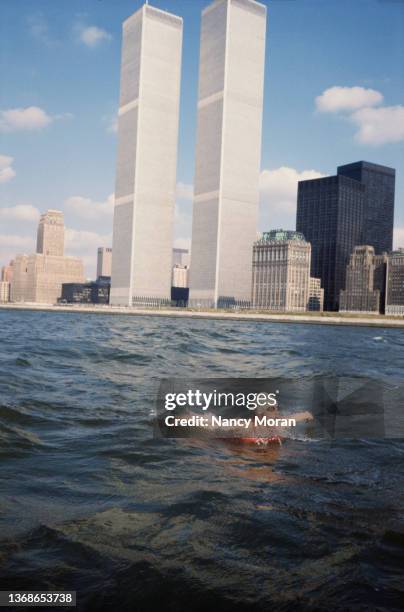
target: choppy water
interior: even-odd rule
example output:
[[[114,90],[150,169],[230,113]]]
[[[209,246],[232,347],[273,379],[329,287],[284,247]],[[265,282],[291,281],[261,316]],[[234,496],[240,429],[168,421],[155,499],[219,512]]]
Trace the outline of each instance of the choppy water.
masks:
[[[151,412],[161,377],[248,377],[317,375],[322,373],[357,374],[382,380],[393,388],[404,381],[404,333],[400,330],[111,316],[1,311],[0,356],[0,588],[77,589],[79,610],[151,610],[153,604],[170,611],[218,609],[223,610],[403,610],[404,588],[404,444],[403,440],[292,442],[262,453],[192,442],[153,439]],[[404,406],[388,415],[392,432],[403,424]]]

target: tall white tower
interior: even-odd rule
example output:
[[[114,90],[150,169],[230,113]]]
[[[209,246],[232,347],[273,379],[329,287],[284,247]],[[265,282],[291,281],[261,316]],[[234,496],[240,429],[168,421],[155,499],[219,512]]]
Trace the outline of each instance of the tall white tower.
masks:
[[[172,254],[173,223],[175,199],[182,42],[182,19],[146,4],[123,23],[120,96],[113,238],[110,304],[123,305],[154,303],[170,299]]]
[[[202,11],[199,78],[198,115],[190,276],[190,305],[216,306],[247,302],[251,299],[252,251],[256,235],[258,209],[261,148],[266,22],[266,6],[251,0],[216,0]]]

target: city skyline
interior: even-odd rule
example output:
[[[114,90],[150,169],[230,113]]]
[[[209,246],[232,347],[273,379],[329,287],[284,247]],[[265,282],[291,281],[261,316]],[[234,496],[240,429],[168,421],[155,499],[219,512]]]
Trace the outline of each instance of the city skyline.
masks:
[[[140,7],[141,2],[125,1],[112,8],[89,0],[80,16],[76,3],[59,3],[57,9],[48,2],[40,1],[20,12],[12,2],[3,2],[0,11],[2,22],[7,24],[7,35],[3,35],[3,79],[6,85],[0,96],[0,259],[3,266],[16,252],[30,252],[35,249],[34,230],[40,214],[50,207],[64,210],[66,220],[66,253],[85,257],[88,276],[95,276],[96,247],[111,245],[112,221],[112,197],[115,167],[116,144],[112,121],[116,113],[118,93],[121,21]],[[347,2],[327,2],[314,10],[312,2],[288,3],[262,2],[268,6],[268,41],[266,54],[263,151],[261,167],[261,200],[265,200],[259,223],[260,230],[282,227],[294,229],[297,180],[333,174],[335,167],[362,159],[398,169],[394,248],[404,245],[403,179],[400,170],[404,162],[402,123],[404,80],[400,73],[404,50],[400,44],[404,11],[401,3],[381,3],[368,0],[365,20],[360,9]],[[196,0],[192,3],[155,0],[152,4],[184,17],[184,63],[182,82],[175,246],[189,246],[194,156],[200,13],[211,2]],[[346,11],[353,17],[358,10],[362,16],[362,36],[359,42],[352,24],[346,22]],[[327,26],[332,15],[332,31]]]

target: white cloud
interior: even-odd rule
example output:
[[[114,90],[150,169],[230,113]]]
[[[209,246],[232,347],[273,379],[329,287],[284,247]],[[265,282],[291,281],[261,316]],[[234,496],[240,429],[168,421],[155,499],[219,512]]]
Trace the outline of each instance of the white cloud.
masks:
[[[260,221],[259,225],[263,230],[280,228],[287,229],[294,229],[296,220],[296,211],[297,191],[298,181],[319,178],[326,176],[315,169],[299,171],[291,167],[283,166],[272,170],[264,169],[260,175]]]
[[[66,254],[82,258],[85,266],[87,276],[91,278],[95,278],[96,269],[97,249],[101,246],[111,246],[112,242],[112,234],[101,234],[96,232],[79,230],[70,228],[66,228],[65,233],[65,250]]]
[[[110,246],[112,242],[112,221],[114,206],[114,194],[110,194],[105,200],[99,201],[91,198],[78,195],[68,198],[64,203],[66,229],[65,234],[65,242],[66,254],[78,256],[82,258],[85,266],[86,272],[89,277],[94,277],[96,264],[97,248],[101,246]],[[79,226],[82,229],[74,229]]]
[[[193,185],[191,184],[187,184],[182,182],[178,182],[176,188],[176,195],[177,199],[186,200],[192,200],[193,198]]]
[[[0,111],[0,131],[4,132],[8,132],[20,130],[38,130],[46,127],[55,119],[49,115],[42,109],[35,106],[24,108],[17,108]]]
[[[69,251],[69,254],[82,254],[86,253],[90,250],[96,249],[100,246],[110,246],[112,238],[112,234],[100,234],[96,232],[79,230],[71,228],[65,228],[65,243],[66,251]],[[96,251],[93,256],[96,257]]]
[[[79,36],[80,41],[90,48],[94,48],[99,45],[103,41],[109,41],[112,37],[108,32],[103,29],[96,26],[88,26],[90,27],[81,28]]]
[[[383,95],[378,91],[371,89],[367,89],[359,86],[349,87],[334,86],[327,89],[319,96],[315,100],[317,110],[321,112],[329,112],[336,113],[344,111],[354,111],[361,108],[368,107],[373,107],[383,102]]]
[[[355,135],[355,139],[362,144],[379,145],[396,142],[404,140],[404,106],[399,105],[394,106],[375,108],[364,108],[357,111],[351,115],[351,119],[359,128]]]
[[[0,266],[8,264],[17,254],[29,254],[35,251],[35,236],[25,236],[8,233],[6,234],[0,234]]]
[[[0,183],[4,183],[7,182],[16,176],[16,172],[12,167],[12,165],[14,158],[9,156],[0,155]]]
[[[80,196],[72,196],[65,201],[65,210],[70,212],[76,216],[83,219],[94,220],[107,216],[112,216],[114,205],[114,194],[110,194],[106,200],[101,202],[92,200],[91,198]]]
[[[40,215],[40,211],[35,207],[29,204],[21,204],[11,207],[4,207],[0,208],[0,219],[10,221],[29,222],[38,222]]]
[[[0,266],[6,264],[16,255],[22,253],[30,254],[35,251],[36,232],[36,228],[40,215],[39,209],[30,204],[16,204],[18,205],[6,207],[0,207],[0,226],[2,233],[0,236]]]
[[[374,89],[366,89],[362,87],[339,87],[335,86],[325,90],[315,101],[317,109],[322,112],[341,113],[358,128],[354,139],[361,144],[377,146],[393,142],[401,142],[404,138],[404,106],[400,105],[394,106],[378,106],[383,100],[383,95]]]
[[[0,237],[0,248],[2,249],[6,247],[11,250],[11,255],[10,259],[19,252],[29,253],[33,251],[35,240],[32,236],[25,236],[9,234],[2,234]]]
[[[393,248],[396,249],[400,248],[404,248],[404,227],[396,227],[394,228],[393,239]]]
[[[274,169],[264,169],[260,175],[260,204],[259,227],[263,230],[279,228],[294,229],[296,220],[297,186],[299,181],[320,178],[326,175],[314,169],[299,171],[291,167],[284,166]],[[192,204],[193,186],[189,184],[177,183],[177,199],[175,211],[175,235],[174,246],[181,248],[189,248],[192,222]]]
[[[388,106],[379,106],[383,100],[383,95],[378,91],[361,87],[343,87],[335,86],[326,90],[314,100],[318,111],[339,113],[351,122],[358,128],[354,139],[361,144],[378,146],[389,143],[404,141],[404,105]]]

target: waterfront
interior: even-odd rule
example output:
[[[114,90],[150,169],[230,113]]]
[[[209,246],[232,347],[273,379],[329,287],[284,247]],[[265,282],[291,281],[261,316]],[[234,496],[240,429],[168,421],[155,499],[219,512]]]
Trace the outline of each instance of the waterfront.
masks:
[[[171,317],[199,319],[257,322],[301,323],[305,324],[334,325],[404,328],[404,316],[390,317],[376,314],[340,313],[327,312],[317,313],[302,312],[298,313],[289,312],[251,311],[210,309],[212,310],[169,308],[144,308],[114,307],[109,305],[77,304],[51,305],[32,303],[6,303],[0,305],[0,309],[26,311],[57,312],[110,315]]]
[[[209,605],[221,610],[397,610],[402,609],[404,549],[403,441],[399,439],[315,441],[295,440],[263,452],[210,444],[153,438],[153,409],[159,382],[164,377],[296,377],[329,374],[364,376],[381,381],[394,391],[404,380],[404,338],[402,330],[243,321],[143,316],[133,317],[54,312],[35,312],[1,309],[3,335],[0,350],[0,533],[0,588],[77,589],[79,609],[150,610],[153,603],[167,610],[205,610]],[[403,428],[403,415],[394,403],[387,415],[386,434],[397,436]]]

